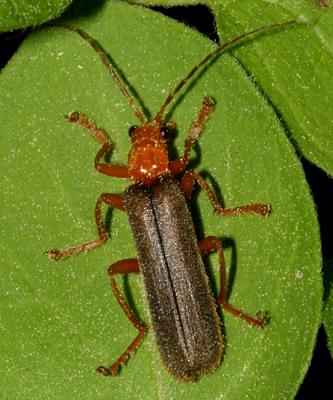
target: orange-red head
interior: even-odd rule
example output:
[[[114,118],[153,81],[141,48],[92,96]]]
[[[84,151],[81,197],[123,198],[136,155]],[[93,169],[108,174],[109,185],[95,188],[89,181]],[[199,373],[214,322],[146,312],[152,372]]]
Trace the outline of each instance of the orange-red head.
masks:
[[[128,156],[128,170],[129,178],[138,183],[142,183],[146,185],[152,184],[157,178],[170,172],[169,169],[169,163],[166,139],[165,139],[160,125],[153,122],[139,127],[132,128],[130,131],[132,146]]]

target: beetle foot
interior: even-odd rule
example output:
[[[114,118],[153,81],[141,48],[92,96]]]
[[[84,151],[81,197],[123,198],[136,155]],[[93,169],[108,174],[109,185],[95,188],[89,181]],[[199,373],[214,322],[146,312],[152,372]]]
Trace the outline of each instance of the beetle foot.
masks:
[[[256,313],[256,317],[259,322],[258,327],[262,328],[266,326],[270,321],[271,319],[268,313],[269,312],[263,311],[259,311]]]

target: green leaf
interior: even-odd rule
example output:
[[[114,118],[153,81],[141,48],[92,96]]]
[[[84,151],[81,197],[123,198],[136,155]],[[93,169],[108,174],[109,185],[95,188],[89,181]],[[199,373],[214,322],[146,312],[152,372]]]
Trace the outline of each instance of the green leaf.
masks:
[[[25,28],[29,26],[36,26],[60,15],[68,6],[73,0],[49,0],[46,2],[42,0],[2,0],[0,3],[0,32],[10,31],[16,29]]]
[[[234,53],[249,75],[254,75],[256,85],[275,109],[293,143],[302,155],[329,173],[333,176],[333,137],[332,132],[333,111],[332,107],[333,67],[332,59],[333,51],[333,8],[321,8],[313,2],[298,2],[287,0],[277,2],[270,2],[262,0],[235,2],[231,0],[220,2],[211,2],[216,17],[217,28],[222,40],[257,26],[296,19],[304,26],[297,26],[293,35],[284,36],[278,32],[273,35],[264,35],[259,45],[255,39],[250,46],[242,46]]]
[[[208,2],[207,1],[199,0],[136,0],[132,3],[139,4],[149,7],[160,6],[167,8],[169,7],[184,6],[192,6],[200,4],[204,4]]]
[[[328,346],[333,359],[333,260],[329,260],[325,265],[325,292],[323,314],[323,322],[328,339]]]
[[[177,122],[179,133],[173,146],[181,155],[187,130],[197,114],[204,95],[214,96],[216,106],[198,146],[191,156],[197,170],[211,175],[220,197],[226,206],[256,202],[271,203],[273,213],[267,218],[245,215],[236,218],[223,218],[213,215],[210,203],[202,192],[193,200],[201,214],[193,220],[200,235],[216,235],[224,239],[229,276],[229,298],[231,303],[252,314],[260,310],[269,310],[272,322],[264,329],[258,330],[229,315],[223,315],[225,354],[220,368],[192,384],[178,382],[167,373],[160,361],[151,329],[140,347],[116,377],[104,378],[94,373],[95,367],[113,362],[135,337],[136,333],[112,295],[107,277],[107,267],[120,259],[136,256],[126,215],[118,211],[112,213],[110,230],[112,238],[102,247],[59,263],[49,261],[43,253],[46,249],[70,246],[95,237],[94,206],[98,195],[104,192],[121,193],[130,182],[105,177],[93,170],[93,159],[99,147],[83,130],[69,124],[63,116],[71,111],[81,111],[106,129],[115,145],[111,160],[117,163],[125,163],[130,144],[127,129],[137,122],[132,110],[89,45],[74,33],[59,29],[44,28],[29,37],[3,71],[0,78],[1,138],[0,148],[2,204],[1,215],[1,274],[0,287],[1,321],[0,328],[1,344],[0,385],[4,398],[101,399],[109,398],[146,399],[194,399],[293,398],[309,365],[321,314],[321,255],[317,220],[310,192],[298,159],[273,109],[239,64],[225,53],[188,84],[169,109],[167,117]],[[104,6],[89,15],[86,10],[90,5],[88,1],[67,15],[66,23],[79,26],[93,36],[108,53],[140,105],[153,116],[180,79],[213,48],[213,44],[197,33],[154,12],[119,2],[106,2]],[[149,319],[141,277],[136,275],[118,281],[140,318],[149,325]],[[213,254],[209,260],[213,286],[218,287],[218,258]],[[297,33],[290,30],[279,35],[286,40]],[[254,40],[259,47],[263,38],[259,37]]]

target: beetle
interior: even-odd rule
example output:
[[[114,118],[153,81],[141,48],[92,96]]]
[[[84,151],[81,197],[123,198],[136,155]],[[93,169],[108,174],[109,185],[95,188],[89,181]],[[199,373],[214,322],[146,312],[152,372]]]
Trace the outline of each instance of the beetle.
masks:
[[[102,375],[115,375],[121,366],[142,342],[147,329],[130,308],[116,284],[115,275],[141,272],[143,279],[156,342],[163,363],[174,378],[187,382],[192,382],[202,375],[211,372],[220,365],[223,352],[223,339],[216,304],[226,311],[254,326],[263,327],[268,321],[267,315],[259,312],[254,318],[227,302],[226,279],[226,270],[222,242],[217,236],[209,236],[197,241],[191,216],[187,204],[196,183],[206,193],[215,213],[222,216],[234,216],[244,213],[250,213],[268,217],[271,207],[266,204],[254,204],[225,208],[220,205],[215,194],[202,177],[192,169],[187,169],[192,146],[198,140],[213,109],[214,103],[210,97],[205,96],[196,119],[191,125],[185,140],[183,156],[170,161],[167,146],[168,137],[176,124],[163,118],[166,108],[192,76],[217,55],[249,36],[264,31],[288,26],[295,21],[285,23],[263,26],[244,33],[215,48],[183,78],[165,100],[155,116],[148,122],[105,54],[91,36],[76,26],[51,25],[69,30],[77,34],[87,42],[98,55],[133,110],[140,124],[129,129],[131,144],[127,165],[118,165],[101,161],[111,148],[111,142],[105,130],[97,126],[91,119],[79,112],[71,112],[66,116],[67,120],[88,132],[102,146],[95,156],[94,165],[98,172],[111,177],[131,179],[134,183],[123,194],[103,193],[97,200],[95,214],[98,235],[96,239],[63,249],[49,250],[45,252],[51,260],[59,260],[98,247],[107,241],[108,233],[102,217],[101,208],[103,204],[127,213],[137,251],[138,259],[127,259],[116,262],[109,267],[108,274],[112,290],[121,308],[138,333],[126,350],[109,367],[99,366],[96,371]],[[212,252],[217,252],[220,270],[220,293],[214,301],[202,257]]]

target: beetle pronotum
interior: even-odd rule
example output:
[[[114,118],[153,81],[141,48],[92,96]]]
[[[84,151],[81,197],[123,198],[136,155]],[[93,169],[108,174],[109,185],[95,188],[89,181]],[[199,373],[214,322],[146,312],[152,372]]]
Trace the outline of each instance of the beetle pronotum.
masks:
[[[166,108],[192,76],[218,54],[247,37],[256,33],[289,26],[292,22],[264,26],[242,34],[214,49],[181,80],[165,100],[154,118],[147,121],[112,65],[91,36],[77,27],[59,26],[80,35],[99,56],[113,79],[131,106],[140,124],[129,131],[132,143],[128,158],[128,165],[103,164],[102,159],[111,149],[111,142],[103,128],[98,128],[94,122],[81,113],[71,112],[66,116],[67,120],[88,131],[101,146],[95,157],[94,165],[97,171],[108,176],[131,179],[135,182],[126,191],[124,195],[104,193],[97,200],[95,212],[98,238],[66,249],[50,250],[46,252],[51,260],[59,260],[102,245],[109,238],[101,213],[102,204],[127,212],[138,254],[138,259],[126,259],[112,264],[108,270],[112,290],[119,304],[129,320],[138,331],[138,335],[114,363],[107,367],[98,367],[96,371],[103,375],[115,375],[120,367],[137,348],[143,339],[147,328],[135,315],[126,302],[116,284],[115,275],[142,272],[153,327],[161,358],[168,371],[177,379],[190,382],[205,373],[209,373],[219,366],[223,351],[223,343],[220,323],[203,262],[202,257],[214,251],[218,253],[220,269],[220,292],[216,302],[226,311],[244,320],[251,325],[262,327],[268,322],[264,313],[253,317],[228,303],[226,293],[226,272],[222,242],[216,236],[209,236],[197,242],[192,220],[186,202],[191,195],[193,187],[197,182],[207,195],[215,213],[224,216],[232,216],[250,212],[267,217],[271,209],[266,204],[254,204],[223,208],[218,202],[214,193],[201,176],[193,170],[186,170],[192,145],[199,139],[213,106],[212,98],[205,96],[196,120],[191,124],[186,138],[183,156],[169,161],[167,146],[167,134],[176,125],[163,119]]]

